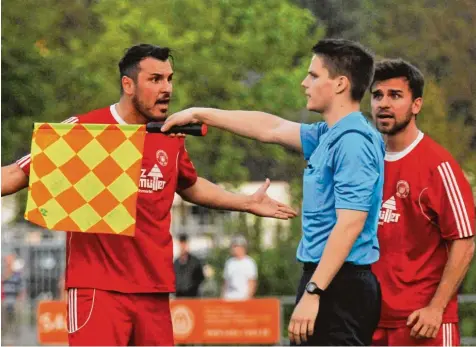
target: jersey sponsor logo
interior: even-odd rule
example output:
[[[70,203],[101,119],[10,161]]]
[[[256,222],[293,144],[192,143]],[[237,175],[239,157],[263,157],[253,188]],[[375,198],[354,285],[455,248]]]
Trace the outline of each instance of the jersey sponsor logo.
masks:
[[[162,180],[163,174],[156,163],[151,170],[147,173],[147,169],[142,168],[141,173],[139,187],[139,191],[143,193],[150,193],[165,189],[164,188],[167,181]]]
[[[397,183],[396,188],[396,193],[397,197],[401,198],[405,198],[409,195],[410,189],[410,187],[407,181],[403,180],[399,180]]]
[[[379,221],[378,225],[382,225],[385,223],[397,223],[400,217],[400,214],[395,212],[397,210],[395,197],[393,196],[390,198],[382,204],[382,207],[380,211]]]
[[[156,158],[159,164],[163,166],[166,166],[168,163],[168,157],[166,152],[162,150],[158,150],[156,153]]]

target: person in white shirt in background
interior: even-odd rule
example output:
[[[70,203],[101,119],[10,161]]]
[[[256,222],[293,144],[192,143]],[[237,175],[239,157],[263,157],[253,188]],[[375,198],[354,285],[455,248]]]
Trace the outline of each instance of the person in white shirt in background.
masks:
[[[245,300],[253,297],[256,291],[257,285],[257,266],[255,261],[251,257],[247,255],[247,241],[243,236],[239,235],[233,238],[231,242],[231,249],[232,257],[226,261],[224,271],[224,281],[222,293],[223,298],[227,300]]]

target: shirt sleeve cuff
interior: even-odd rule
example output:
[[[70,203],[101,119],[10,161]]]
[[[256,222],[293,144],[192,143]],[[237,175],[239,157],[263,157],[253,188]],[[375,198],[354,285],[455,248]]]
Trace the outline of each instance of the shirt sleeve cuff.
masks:
[[[336,203],[335,208],[338,209],[356,210],[357,211],[369,212],[371,206],[370,205],[360,204],[339,203]]]

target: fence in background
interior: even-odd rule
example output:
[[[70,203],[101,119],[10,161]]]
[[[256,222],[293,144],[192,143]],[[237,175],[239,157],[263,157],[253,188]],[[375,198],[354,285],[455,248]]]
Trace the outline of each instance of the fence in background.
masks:
[[[37,345],[37,308],[38,302],[45,300],[58,300],[62,298],[63,293],[62,289],[64,265],[65,265],[65,245],[64,240],[43,240],[41,244],[33,245],[29,245],[22,242],[14,243],[9,242],[7,245],[2,244],[2,250],[3,254],[14,251],[23,262],[24,266],[22,272],[24,284],[24,298],[18,302],[18,323],[17,332],[15,341],[8,341],[14,345]],[[291,296],[282,296],[278,298],[280,302],[280,312],[279,316],[281,335],[282,333],[281,345],[288,345],[289,343],[286,334],[287,326],[285,321],[294,304],[295,297]],[[462,307],[469,304],[476,304],[476,294],[459,295],[459,302]],[[476,345],[476,336],[462,336],[462,345]],[[476,321],[476,311],[474,315]]]

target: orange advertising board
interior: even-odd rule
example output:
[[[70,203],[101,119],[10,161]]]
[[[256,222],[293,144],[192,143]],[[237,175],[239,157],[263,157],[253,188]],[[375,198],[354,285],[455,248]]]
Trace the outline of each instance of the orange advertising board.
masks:
[[[67,320],[67,310],[65,301],[42,301],[38,303],[37,312],[37,329],[38,343],[48,345],[68,345]]]
[[[280,303],[278,299],[272,298],[263,298],[244,301],[227,301],[220,299],[179,299],[171,300],[170,304],[172,320],[174,329],[175,344],[275,344],[280,342]],[[66,301],[43,301],[38,304],[37,319],[38,343],[44,345],[68,345]]]
[[[278,299],[270,298],[263,298],[244,301],[226,301],[219,299],[183,299],[171,301],[171,312],[174,329],[174,336],[176,344],[274,344],[280,342],[280,303]]]

